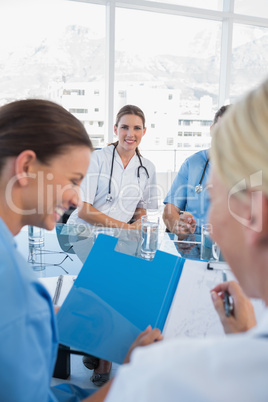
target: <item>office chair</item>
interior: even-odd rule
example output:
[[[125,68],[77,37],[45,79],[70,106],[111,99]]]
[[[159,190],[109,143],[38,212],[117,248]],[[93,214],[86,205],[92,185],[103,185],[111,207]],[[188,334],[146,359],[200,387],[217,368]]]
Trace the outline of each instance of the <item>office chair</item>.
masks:
[[[59,220],[58,223],[64,223],[66,224],[70,216],[70,215],[76,208],[71,206],[62,216]]]
[[[54,369],[53,376],[54,378],[65,379],[69,378],[71,370],[70,357],[71,354],[74,354],[84,356],[89,356],[93,358],[95,358],[95,357],[86,353],[71,349],[68,347],[61,344],[59,344],[58,349],[57,357]]]

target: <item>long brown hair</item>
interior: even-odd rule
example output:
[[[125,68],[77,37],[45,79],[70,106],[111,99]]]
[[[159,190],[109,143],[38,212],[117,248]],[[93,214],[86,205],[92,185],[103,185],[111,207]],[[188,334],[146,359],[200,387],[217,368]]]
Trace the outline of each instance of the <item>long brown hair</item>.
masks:
[[[143,127],[144,129],[145,127],[145,116],[142,110],[138,107],[134,105],[126,105],[122,107],[117,114],[116,119],[115,126],[118,127],[119,122],[121,118],[125,115],[135,115],[141,118],[142,119]],[[112,145],[116,146],[118,145],[118,141],[114,142],[107,145]],[[141,156],[138,146],[136,149],[136,153]]]
[[[33,150],[36,154],[38,159],[41,163],[48,164],[50,159],[65,152],[67,147],[74,146],[86,146],[92,149],[92,143],[82,123],[70,113],[60,105],[50,101],[38,99],[30,99],[16,101],[5,105],[0,108],[0,173],[7,157],[17,156],[23,151],[27,149]]]

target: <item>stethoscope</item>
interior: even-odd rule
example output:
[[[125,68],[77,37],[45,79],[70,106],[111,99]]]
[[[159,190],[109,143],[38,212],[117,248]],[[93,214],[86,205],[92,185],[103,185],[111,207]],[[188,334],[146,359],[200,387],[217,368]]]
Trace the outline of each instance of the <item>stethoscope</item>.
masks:
[[[112,157],[112,160],[110,174],[108,190],[108,193],[106,197],[106,201],[108,202],[112,202],[113,198],[111,194],[111,186],[113,170],[115,155],[115,151],[118,144],[113,144],[114,146]],[[140,177],[140,169],[142,168],[144,169],[148,179],[149,179],[149,174],[147,168],[142,164],[142,160],[136,148],[136,155],[138,156],[140,165],[137,170],[137,176],[139,181]]]
[[[202,183],[207,167],[208,166],[209,158],[208,158],[204,167],[203,172],[199,183],[196,187],[195,185],[195,192],[198,193],[202,192],[203,188]]]

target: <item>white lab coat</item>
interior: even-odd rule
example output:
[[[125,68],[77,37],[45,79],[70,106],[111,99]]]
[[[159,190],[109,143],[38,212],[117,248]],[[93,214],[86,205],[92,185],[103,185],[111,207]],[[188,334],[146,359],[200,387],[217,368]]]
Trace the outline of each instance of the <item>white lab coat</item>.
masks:
[[[155,168],[152,162],[145,158],[141,157],[143,166],[145,166],[150,177],[148,178],[144,168],[140,168],[140,179],[137,175],[140,164],[138,156],[135,154],[130,161],[125,169],[116,149],[112,176],[111,187],[112,202],[107,202],[106,198],[108,194],[109,183],[114,146],[110,145],[100,150],[93,151],[88,172],[81,185],[81,197],[83,201],[92,205],[97,209],[110,217],[127,223],[133,216],[136,208],[154,209],[158,209],[158,197],[157,193]],[[78,211],[74,210],[67,223],[72,224],[85,223],[83,219],[78,218]]]
[[[169,341],[163,341],[149,346],[136,349],[132,355],[131,363],[120,367],[110,391],[105,401],[110,402],[146,402],[168,402],[173,401],[180,402],[263,402],[268,401],[268,309],[266,309],[261,323],[256,329],[243,334],[228,335],[224,337],[201,339],[176,339]]]

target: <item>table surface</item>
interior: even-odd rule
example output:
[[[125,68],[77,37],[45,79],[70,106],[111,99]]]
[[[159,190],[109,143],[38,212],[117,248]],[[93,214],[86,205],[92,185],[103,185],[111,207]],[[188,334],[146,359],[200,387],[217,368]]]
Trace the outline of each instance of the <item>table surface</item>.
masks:
[[[218,318],[212,306],[209,294],[211,288],[222,280],[219,270],[208,271],[205,264],[200,263],[196,264],[190,260],[200,259],[201,242],[200,235],[191,235],[182,242],[177,242],[177,236],[163,231],[159,237],[159,250],[187,258],[190,264],[184,269],[178,286],[177,298],[174,302],[178,311],[175,315],[178,319],[170,327],[169,333],[165,332],[165,338],[177,336],[202,337],[219,334],[219,325]],[[42,249],[46,266],[44,270],[34,272],[37,277],[50,277],[68,273],[72,275],[77,275],[82,267],[83,262],[94,243],[94,230],[90,229],[82,232],[78,226],[58,224],[53,232],[45,231],[45,240]],[[53,378],[52,385],[69,381],[77,385],[88,388],[96,388],[89,379],[92,372],[87,370],[83,365],[81,356],[71,356],[71,378],[65,381]],[[114,235],[119,238],[116,249],[121,252],[140,257],[140,231],[132,230],[117,230]],[[15,239],[19,250],[27,260],[29,254],[28,239],[28,229],[26,226]],[[264,307],[259,303],[255,312],[260,311],[256,316],[260,317]],[[118,365],[113,364],[112,377],[116,372]],[[204,322],[204,311],[201,306],[205,306],[207,322]],[[74,250],[79,250],[80,259]],[[85,249],[81,258],[81,250]],[[171,319],[168,315],[167,322]]]
[[[43,247],[37,247],[39,252],[42,253],[42,263],[45,269],[39,271],[35,271],[35,275],[39,277],[44,277],[57,276],[61,274],[66,274],[77,275],[82,267],[84,261],[94,243],[94,239],[96,231],[103,231],[103,229],[97,229],[89,227],[85,229],[78,225],[57,224],[53,231],[45,231]],[[166,252],[189,259],[200,259],[201,241],[200,235],[190,235],[182,242],[178,241],[177,236],[171,233],[167,233],[162,231],[159,235],[159,240],[158,249],[162,251]],[[114,229],[114,235],[118,240],[115,250],[123,253],[133,255],[141,258],[140,251],[141,244],[140,237],[140,231],[125,229]],[[29,255],[28,236],[28,231],[26,226],[15,238],[19,250],[27,260]],[[82,254],[81,249],[84,249]],[[76,251],[79,250],[80,254]]]

